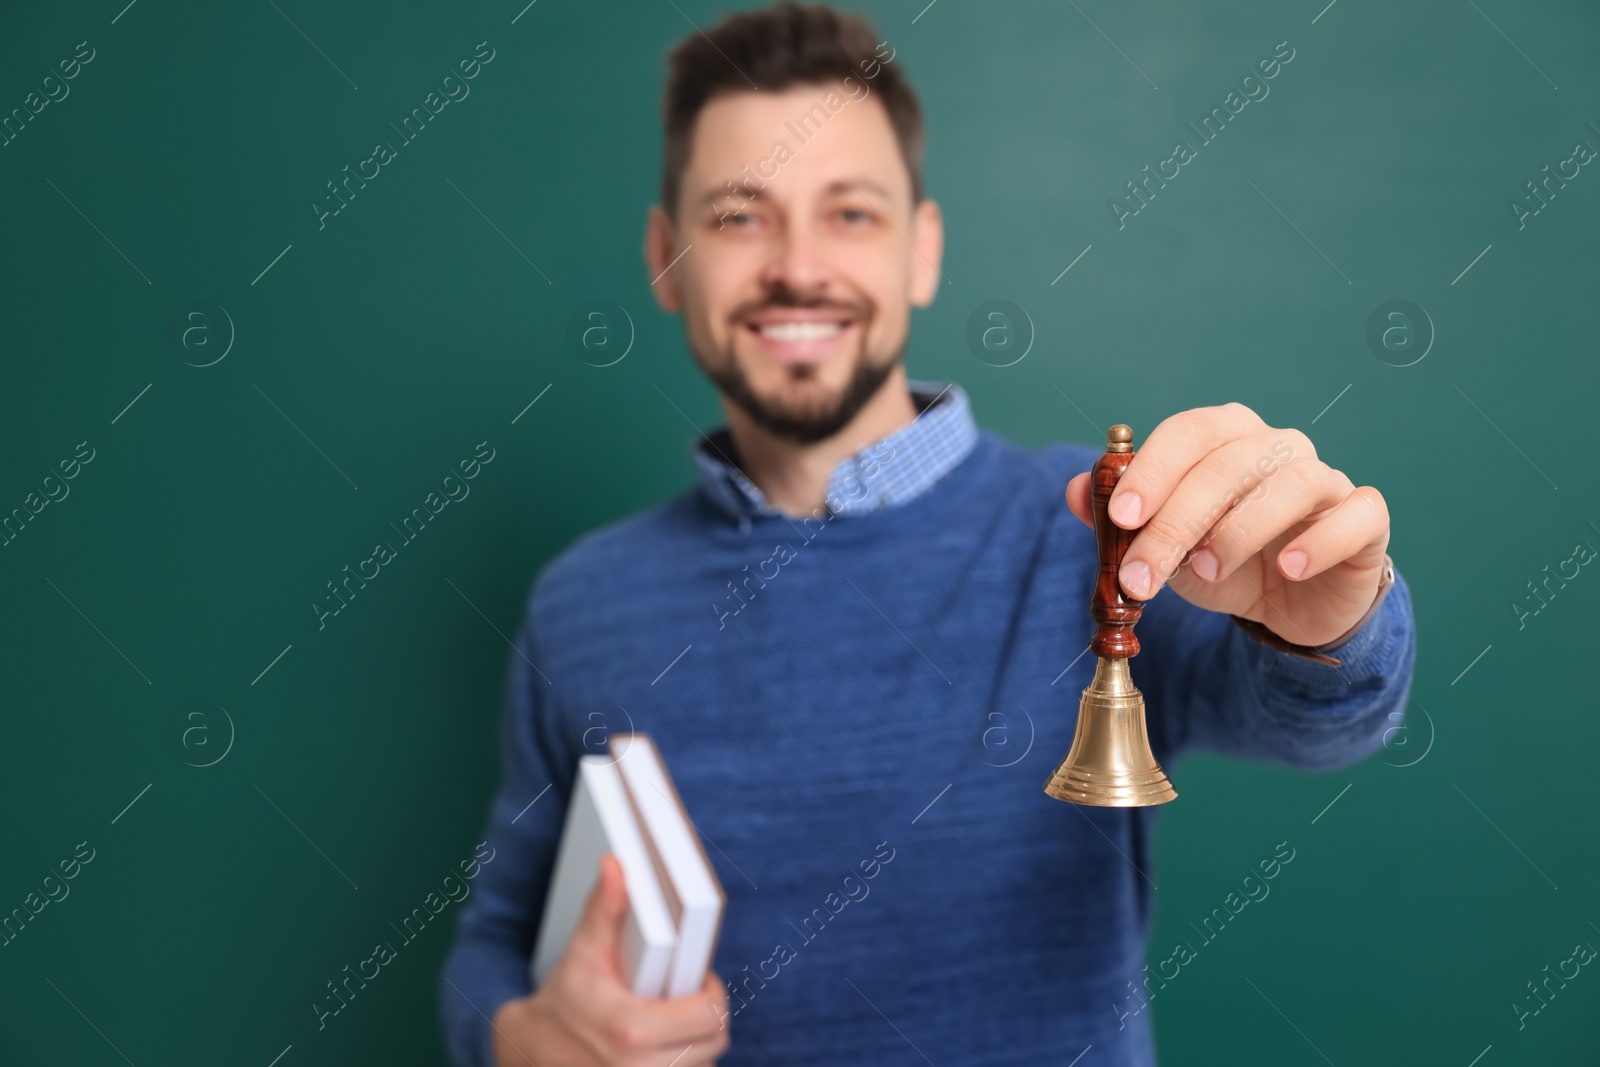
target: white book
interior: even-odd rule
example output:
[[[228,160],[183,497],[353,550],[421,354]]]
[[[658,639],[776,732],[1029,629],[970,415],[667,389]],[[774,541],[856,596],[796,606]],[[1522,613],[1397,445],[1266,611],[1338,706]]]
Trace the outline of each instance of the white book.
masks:
[[[726,897],[680,798],[651,739],[642,733],[613,735],[610,746],[640,821],[677,937],[666,981],[665,995],[671,997],[697,993],[704,982],[719,933]]]
[[[626,877],[629,905],[623,924],[620,948],[622,970],[635,994],[658,997],[663,994],[676,940],[676,930],[637,817],[613,757],[586,755],[580,759],[530,968],[535,985],[542,983],[565,949],[599,878],[599,861],[606,851],[617,855]]]

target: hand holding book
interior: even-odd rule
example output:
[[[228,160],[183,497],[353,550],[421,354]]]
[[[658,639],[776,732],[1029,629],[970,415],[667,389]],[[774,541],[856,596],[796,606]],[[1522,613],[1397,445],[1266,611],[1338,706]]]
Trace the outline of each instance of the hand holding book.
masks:
[[[714,1063],[729,1045],[727,994],[721,979],[709,970],[698,993],[668,998],[639,995],[631,989],[622,965],[621,946],[630,905],[622,865],[611,852],[601,856],[600,875],[564,950],[533,995],[506,1002],[493,1018],[494,1063],[499,1067],[606,1067],[610,1065],[673,1063],[675,1067],[701,1067]]]

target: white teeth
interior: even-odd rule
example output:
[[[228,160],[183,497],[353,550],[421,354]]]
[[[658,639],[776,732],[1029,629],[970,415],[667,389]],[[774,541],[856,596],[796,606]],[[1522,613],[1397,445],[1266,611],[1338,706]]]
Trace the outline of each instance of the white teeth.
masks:
[[[760,326],[761,335],[769,339],[785,342],[809,341],[827,338],[837,335],[842,328],[838,323],[820,322],[793,322]]]

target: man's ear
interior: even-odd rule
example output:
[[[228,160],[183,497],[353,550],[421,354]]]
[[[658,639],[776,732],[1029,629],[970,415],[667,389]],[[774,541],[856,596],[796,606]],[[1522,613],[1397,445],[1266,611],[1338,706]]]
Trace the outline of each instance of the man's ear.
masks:
[[[644,255],[651,278],[658,279],[652,286],[652,291],[659,306],[666,312],[675,313],[681,310],[682,303],[676,276],[666,268],[673,262],[676,241],[673,224],[660,204],[652,206],[649,212],[644,242]]]
[[[910,303],[916,307],[925,307],[931,304],[942,280],[938,268],[941,261],[943,248],[943,228],[941,211],[934,200],[926,198],[915,209],[913,214],[912,239],[913,252]]]

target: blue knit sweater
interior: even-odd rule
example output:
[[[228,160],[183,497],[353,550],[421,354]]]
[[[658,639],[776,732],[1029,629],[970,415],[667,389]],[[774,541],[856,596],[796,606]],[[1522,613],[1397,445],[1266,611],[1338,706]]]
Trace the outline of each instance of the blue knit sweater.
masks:
[[[722,1065],[936,1064],[940,1066],[1063,1063],[1093,1043],[1095,1065],[1155,1063],[1149,1011],[1119,1019],[1114,1009],[1142,979],[1151,919],[1150,838],[1159,809],[1080,808],[1046,797],[1041,787],[1071,741],[1079,696],[1095,669],[1088,610],[1096,558],[1093,533],[1065,507],[1063,487],[1102,453],[1080,444],[1025,450],[984,430],[975,448],[931,488],[899,507],[806,523],[773,515],[734,525],[699,489],[579,539],[534,582],[509,668],[502,729],[503,777],[486,833],[497,854],[466,903],[438,991],[449,1047],[456,1064],[489,1064],[489,1023],[499,1005],[531,990],[527,968],[579,755],[602,749],[607,732],[637,728],[655,738],[729,898],[713,969],[729,984],[731,1044]],[[1224,615],[1199,610],[1165,587],[1144,607],[1132,679],[1145,695],[1151,740],[1162,765],[1195,748],[1306,768],[1335,768],[1371,754],[1406,703],[1416,651],[1409,589],[1400,577],[1378,613],[1336,652],[1338,668],[1259,645]],[[737,614],[709,609],[749,575],[773,569]]]

